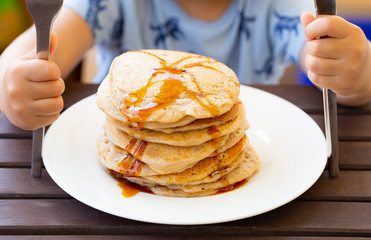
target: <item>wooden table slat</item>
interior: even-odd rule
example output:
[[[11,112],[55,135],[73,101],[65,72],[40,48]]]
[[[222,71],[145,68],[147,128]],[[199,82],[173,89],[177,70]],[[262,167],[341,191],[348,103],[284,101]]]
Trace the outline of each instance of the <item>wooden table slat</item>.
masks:
[[[356,141],[358,140],[363,141],[371,141],[371,115],[353,115],[355,116],[347,115],[338,115],[338,134],[339,140],[347,140],[347,141],[351,140]],[[323,115],[317,114],[311,114],[311,116],[324,132],[325,127],[324,126],[324,120]]]
[[[0,236],[0,240],[48,240],[52,239],[59,240],[205,240],[210,239],[210,237],[200,236],[187,236],[165,235],[146,236],[144,235],[123,235],[119,236],[109,235],[101,235],[97,236],[89,235],[73,235],[63,236],[49,235],[21,236]],[[339,240],[339,237],[311,237],[289,236],[273,236],[267,237],[255,236],[251,236],[247,239],[262,240]],[[341,240],[369,240],[369,238],[357,237],[342,237]],[[227,240],[245,240],[248,238],[245,236],[228,236]],[[213,240],[226,240],[226,236],[213,236]]]
[[[262,233],[277,235],[326,236],[330,235],[335,236],[356,236],[360,237],[371,236],[371,221],[369,221],[369,214],[371,210],[371,203],[347,202],[295,201],[270,212],[254,217],[232,222],[212,225],[205,225],[185,226],[152,224],[139,222],[117,217],[95,210],[73,199],[43,200],[0,200],[1,223],[0,230],[4,234],[92,234],[113,234],[144,235],[148,234],[157,235],[167,235],[177,233],[177,235],[216,235],[231,235],[236,236],[256,233],[258,229]],[[14,208],[17,212],[23,214],[14,214]]]
[[[328,171],[324,171],[324,172],[315,184],[305,193],[299,199],[314,200],[330,200],[353,201],[367,201],[371,202],[371,176],[370,172],[366,171],[341,171],[337,178],[330,178]]]
[[[345,142],[339,141],[339,163],[341,169],[351,169],[356,170],[354,169],[365,170],[371,170],[371,158],[370,160],[371,152],[371,141],[358,142],[356,141],[343,141]]]
[[[45,169],[42,170],[42,178],[33,178],[31,175],[30,169],[6,168],[0,168],[0,199],[13,198],[71,198],[68,194],[63,191],[50,177]]]
[[[16,127],[11,123],[8,120],[4,114],[0,112],[0,123],[1,121],[0,128],[0,137],[3,138],[31,138],[32,136],[32,132],[30,131],[26,131]]]
[[[0,161],[0,167],[31,167],[32,139],[0,139],[0,154],[1,152]]]

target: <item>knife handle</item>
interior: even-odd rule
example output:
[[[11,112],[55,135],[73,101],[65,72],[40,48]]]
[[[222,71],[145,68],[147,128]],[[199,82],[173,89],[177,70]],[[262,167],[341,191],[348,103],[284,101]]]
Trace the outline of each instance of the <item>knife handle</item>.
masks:
[[[336,0],[315,0],[315,4],[317,16],[324,15],[335,15],[337,14],[336,5]]]

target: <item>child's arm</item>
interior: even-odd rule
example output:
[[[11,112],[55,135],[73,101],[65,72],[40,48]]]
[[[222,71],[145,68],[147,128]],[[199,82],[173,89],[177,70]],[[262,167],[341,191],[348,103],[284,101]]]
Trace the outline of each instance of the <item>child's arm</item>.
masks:
[[[323,16],[317,19],[311,13],[304,13],[301,17],[302,22],[306,30],[306,34],[307,42],[301,54],[301,66],[307,71],[309,79],[316,85],[324,88],[328,88],[337,93],[338,101],[344,105],[355,106],[367,103],[371,100],[371,44],[367,39],[362,30],[358,27],[337,16]],[[330,36],[327,38],[318,39],[323,36]]]
[[[88,48],[93,44],[93,38],[90,29],[83,19],[71,10],[63,8],[54,24],[54,32],[51,37],[51,60],[49,61],[36,59],[36,52],[35,45],[36,43],[34,27],[32,27],[16,39],[3,53],[0,58],[0,111],[4,113],[13,124],[24,129],[35,129],[50,124],[58,118],[59,114],[63,107],[63,100],[61,96],[64,90],[64,82],[60,77],[68,74],[79,61]]]

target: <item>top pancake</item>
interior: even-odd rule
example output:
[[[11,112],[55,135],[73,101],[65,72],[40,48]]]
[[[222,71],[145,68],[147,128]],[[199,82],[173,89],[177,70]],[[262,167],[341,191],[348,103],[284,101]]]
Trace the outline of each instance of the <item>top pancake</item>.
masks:
[[[239,88],[238,79],[232,70],[223,64],[212,59],[194,54],[174,51],[158,50],[147,50],[143,51],[133,51],[127,52],[115,58],[110,68],[108,89],[111,100],[116,109],[119,109],[123,116],[122,122],[151,122],[170,123],[177,122],[186,117],[190,116],[197,119],[215,117],[225,113],[231,109],[234,104],[238,102]],[[105,94],[98,91],[98,99]],[[99,90],[108,90],[103,88]]]
[[[98,91],[97,104],[100,109],[107,115],[111,118],[124,123],[129,126],[144,129],[150,129],[164,132],[168,133],[180,131],[186,131],[199,129],[206,128],[212,126],[217,126],[225,123],[233,119],[236,115],[239,110],[240,102],[235,103],[230,110],[223,114],[216,117],[197,119],[191,116],[187,116],[183,118],[176,122],[171,123],[151,122],[144,122],[142,123],[132,122],[127,119],[112,102],[109,93],[109,78],[105,78],[99,87]]]

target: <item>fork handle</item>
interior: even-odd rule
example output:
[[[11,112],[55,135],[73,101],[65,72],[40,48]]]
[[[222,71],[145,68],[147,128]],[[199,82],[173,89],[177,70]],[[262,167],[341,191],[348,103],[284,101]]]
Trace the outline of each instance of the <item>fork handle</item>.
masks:
[[[45,127],[43,127],[33,131],[32,146],[32,155],[31,172],[31,176],[37,178],[41,177],[42,171],[42,148],[45,131]],[[38,59],[49,60],[50,56],[50,39],[51,25],[42,24],[38,24],[38,27],[36,28],[37,42],[36,50]]]
[[[41,177],[42,165],[42,145],[45,132],[45,128],[43,127],[33,131],[32,144],[32,155],[31,172],[31,176],[36,177]]]
[[[45,131],[45,127],[43,127],[33,131],[32,150],[31,176],[37,178],[41,177],[42,169],[42,148]],[[42,25],[42,27],[36,28],[37,40],[37,59],[49,60],[50,54],[50,26]]]

